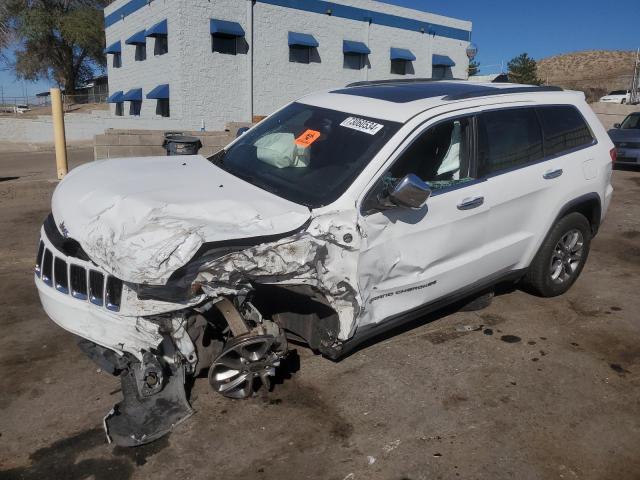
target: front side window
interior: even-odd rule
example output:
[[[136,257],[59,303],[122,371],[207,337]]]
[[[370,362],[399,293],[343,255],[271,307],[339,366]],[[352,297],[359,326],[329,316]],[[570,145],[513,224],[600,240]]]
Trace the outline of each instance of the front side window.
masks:
[[[233,145],[210,158],[217,166],[246,181],[291,201],[314,208],[330,204],[343,194],[369,162],[399,129],[401,124],[297,103],[293,103],[265,120],[239,138]]]
[[[536,113],[533,108],[515,108],[511,109],[485,112],[479,116],[478,146],[479,164],[479,174],[483,176],[496,172],[529,164],[544,158],[542,135]]]
[[[562,152],[587,145],[592,144],[594,139],[583,117],[575,107],[569,106],[545,106],[537,109],[544,136],[544,148],[545,156],[549,156],[556,155]]]
[[[640,129],[640,114],[632,114],[628,116],[627,116],[621,125],[620,129]]]
[[[414,174],[429,184],[435,190],[449,187],[459,183],[467,182],[472,179],[471,172],[471,149],[473,134],[472,119],[467,117],[444,121],[428,129],[416,139],[391,167],[388,174],[393,180],[398,180],[409,174]]]

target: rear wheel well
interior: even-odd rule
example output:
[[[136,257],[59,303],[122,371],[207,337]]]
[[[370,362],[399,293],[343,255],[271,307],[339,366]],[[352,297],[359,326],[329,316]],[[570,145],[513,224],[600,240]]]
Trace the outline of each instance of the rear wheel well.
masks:
[[[562,218],[571,213],[576,212],[581,214],[589,221],[591,228],[591,232],[594,237],[597,233],[600,225],[601,211],[601,204],[599,196],[595,193],[591,193],[577,198],[567,204],[561,211],[554,223],[554,225]]]

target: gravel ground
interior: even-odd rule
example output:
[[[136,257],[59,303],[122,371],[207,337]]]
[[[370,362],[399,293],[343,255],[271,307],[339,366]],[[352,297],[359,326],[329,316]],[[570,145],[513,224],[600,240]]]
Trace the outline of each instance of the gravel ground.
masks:
[[[336,364],[299,347],[272,393],[243,401],[230,401],[210,391],[206,378],[196,379],[190,398],[197,413],[169,436],[147,446],[127,450],[106,444],[101,427],[102,418],[120,398],[119,381],[101,371],[76,348],[73,337],[50,322],[40,307],[31,275],[40,224],[47,214],[55,182],[48,180],[53,155],[36,153],[0,157],[0,461],[0,479],[162,479],[177,478],[264,479],[301,478],[346,480],[369,479],[613,479],[640,479],[640,172],[616,171],[614,177],[615,197],[608,217],[592,247],[590,258],[580,279],[566,296],[550,299],[537,298],[517,290],[502,290],[487,309],[474,313],[439,312],[362,349]],[[77,163],[90,159],[90,150],[75,154]]]

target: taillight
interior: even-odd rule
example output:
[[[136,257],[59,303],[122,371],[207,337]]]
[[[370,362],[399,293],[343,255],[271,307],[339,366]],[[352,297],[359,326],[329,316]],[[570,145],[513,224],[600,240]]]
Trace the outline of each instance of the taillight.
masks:
[[[612,162],[612,163],[616,164],[615,163],[617,159],[617,152],[616,148],[614,148],[610,150],[610,154]]]

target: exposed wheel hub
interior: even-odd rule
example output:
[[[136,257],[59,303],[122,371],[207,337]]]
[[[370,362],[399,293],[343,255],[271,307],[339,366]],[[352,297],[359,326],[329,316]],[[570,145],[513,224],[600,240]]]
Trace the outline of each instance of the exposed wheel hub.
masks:
[[[249,397],[261,386],[268,389],[270,385],[269,377],[275,376],[275,369],[279,364],[283,354],[279,348],[279,344],[273,335],[257,335],[256,336],[240,337],[233,339],[227,344],[222,352],[214,361],[209,371],[209,381],[212,388],[219,393],[227,397],[239,399]]]

